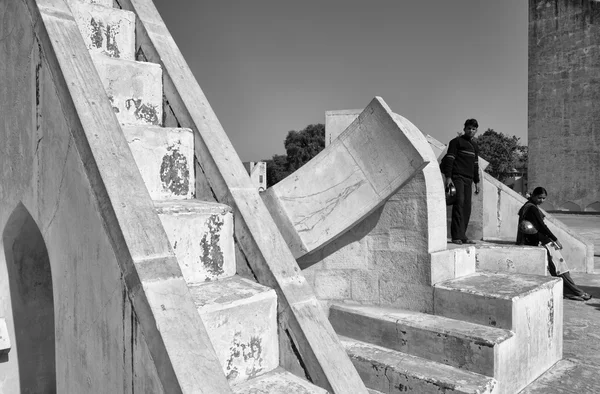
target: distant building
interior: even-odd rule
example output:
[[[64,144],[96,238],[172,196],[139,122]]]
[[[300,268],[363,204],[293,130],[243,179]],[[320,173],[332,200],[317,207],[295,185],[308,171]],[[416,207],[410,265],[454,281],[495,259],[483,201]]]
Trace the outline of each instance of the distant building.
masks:
[[[267,187],[266,172],[267,162],[243,162],[244,166],[250,176],[252,182],[257,188],[259,192],[265,191]]]

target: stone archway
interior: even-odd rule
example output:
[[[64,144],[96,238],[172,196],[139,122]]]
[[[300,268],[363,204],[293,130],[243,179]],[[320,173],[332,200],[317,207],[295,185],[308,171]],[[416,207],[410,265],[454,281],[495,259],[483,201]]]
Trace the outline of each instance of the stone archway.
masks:
[[[46,246],[39,228],[23,204],[19,204],[11,215],[3,232],[3,240],[7,269],[15,337],[14,345],[18,362],[20,389],[21,393],[56,393],[55,342],[55,331],[53,289],[50,262]]]

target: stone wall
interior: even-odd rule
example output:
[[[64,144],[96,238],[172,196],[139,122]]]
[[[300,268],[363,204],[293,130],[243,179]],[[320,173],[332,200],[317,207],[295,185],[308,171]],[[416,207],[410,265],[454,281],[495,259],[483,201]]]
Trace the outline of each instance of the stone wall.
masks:
[[[600,121],[600,91],[598,81],[600,74],[600,2],[591,0],[574,1],[556,0],[529,0],[529,85],[528,112],[529,180],[530,190],[540,185],[548,189],[547,207],[552,209],[579,210],[598,210],[600,198]]]
[[[434,154],[424,136],[418,132],[421,138],[412,142],[430,163],[416,176],[405,185],[380,208],[339,238],[315,253],[304,256],[298,260],[306,278],[312,284],[316,294],[322,300],[335,302],[344,301],[384,305],[432,313],[433,303],[431,253],[446,249],[446,234],[444,195],[440,171]],[[360,111],[342,111],[334,122],[326,121],[326,136],[337,136],[354,120]],[[396,118],[416,129],[411,123],[395,114]]]
[[[9,353],[0,358],[0,393],[36,392],[81,393],[90,392],[179,392],[202,386],[210,387],[204,364],[211,352],[198,351],[202,324],[130,151],[82,41],[78,41],[79,33],[63,2],[44,3],[29,1],[0,2],[0,140],[0,232],[0,317],[5,318],[12,347]],[[221,368],[216,364],[210,375],[222,376]],[[181,366],[185,357],[196,375]],[[170,332],[182,337],[176,343]]]

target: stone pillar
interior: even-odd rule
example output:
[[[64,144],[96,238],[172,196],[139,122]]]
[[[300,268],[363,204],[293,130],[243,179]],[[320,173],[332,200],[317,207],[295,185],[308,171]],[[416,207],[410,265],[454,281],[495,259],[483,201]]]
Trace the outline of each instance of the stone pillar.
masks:
[[[529,96],[528,101],[529,189],[542,186],[548,190],[548,204],[555,209],[580,210],[593,210],[600,205],[600,128],[600,91],[598,83],[600,76],[600,2],[589,0],[574,1],[554,0],[529,0]]]

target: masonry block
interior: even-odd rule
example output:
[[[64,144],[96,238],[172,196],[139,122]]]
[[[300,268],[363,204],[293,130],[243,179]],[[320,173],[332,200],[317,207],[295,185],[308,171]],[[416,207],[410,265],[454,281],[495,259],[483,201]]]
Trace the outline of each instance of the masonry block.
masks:
[[[5,354],[9,352],[11,348],[11,344],[5,319],[4,318],[0,318],[0,355]]]
[[[444,250],[431,253],[431,285],[447,280],[461,277],[467,275],[473,274],[476,270],[476,252],[475,247],[467,247],[463,246]]]
[[[479,272],[469,276],[436,284],[434,288],[434,314],[484,325],[512,330],[516,335],[513,350],[508,357],[499,361],[500,368],[498,372],[499,376],[510,378],[499,380],[500,393],[517,393],[562,358],[563,307],[562,298],[563,294],[562,280],[558,278],[528,275]]]
[[[378,303],[380,295],[379,292],[379,276],[377,272],[362,270],[355,270],[352,274],[351,281],[352,301],[363,302]]]
[[[311,394],[327,394],[327,391],[280,368],[273,371],[233,387],[233,392],[236,394],[272,394],[276,393]]]
[[[184,199],[194,198],[195,193],[194,139],[193,133],[190,129],[180,128],[164,128],[156,126],[142,126],[128,125],[123,127],[123,131],[146,186],[153,200]]]
[[[111,7],[113,2],[110,2],[110,6],[103,4],[89,4],[76,2],[70,6],[75,20],[82,34],[85,43],[89,51],[96,54],[100,54],[112,57],[131,60],[135,60],[135,13]]]
[[[105,7],[109,7],[110,8],[114,6],[114,0],[66,0],[68,4],[72,7],[73,5],[84,4],[88,4],[101,5]]]
[[[477,245],[476,250],[476,269],[497,272],[528,274],[545,276],[548,275],[547,264],[547,256],[546,249],[542,247],[519,246],[515,245],[508,246],[494,245]]]
[[[406,282],[400,282],[396,279],[387,277],[380,277],[379,283],[380,299],[379,304],[385,306],[391,306],[404,309],[429,313],[433,311],[433,289],[431,286]]]
[[[346,337],[340,337],[341,342],[366,386],[371,389],[388,394],[412,393],[419,394],[437,393],[486,394],[496,393],[495,389],[496,383],[495,379],[428,360]]]
[[[507,356],[507,352],[513,351],[510,344],[514,336],[512,331],[479,325],[438,316],[405,310],[363,305],[335,304],[330,307],[329,319],[337,333],[342,336],[356,339],[465,370],[497,378],[495,371],[499,367],[495,362]]]
[[[91,55],[99,75],[118,120],[123,124],[162,125],[163,111],[162,101],[163,97],[162,70],[159,64],[110,58],[102,55]]]
[[[233,276],[236,272],[235,253],[233,235],[233,213],[230,207],[223,204],[193,200],[175,200],[171,201],[155,201],[155,208],[163,225],[181,268],[183,276],[188,284],[197,284]]]
[[[316,296],[320,299],[336,300],[351,299],[351,286],[352,270],[337,270],[333,271],[325,270],[320,270],[315,272],[314,285],[314,289]]]
[[[274,290],[243,278],[236,276],[226,279],[189,287],[219,360],[230,384],[237,384],[277,368],[279,364],[279,350],[277,326],[277,298]]]

